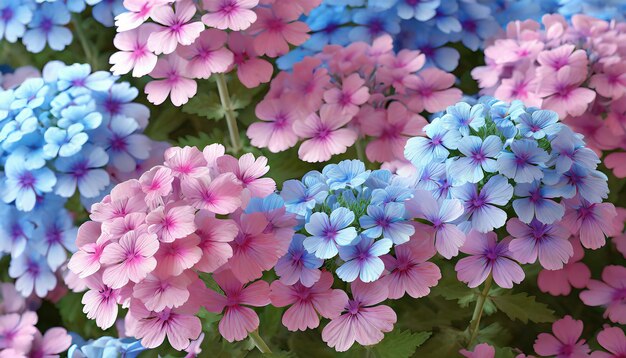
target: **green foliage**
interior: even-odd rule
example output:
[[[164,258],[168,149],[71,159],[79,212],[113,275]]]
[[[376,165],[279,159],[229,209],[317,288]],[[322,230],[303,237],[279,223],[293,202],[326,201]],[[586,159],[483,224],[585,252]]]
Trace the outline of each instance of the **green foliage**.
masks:
[[[417,348],[426,342],[432,334],[432,332],[424,332],[412,333],[407,330],[403,331],[395,330],[386,334],[384,339],[378,344],[370,348],[374,356],[374,357],[385,358],[407,358],[412,356]]]
[[[549,309],[547,305],[536,301],[534,296],[529,296],[526,292],[521,293],[499,296],[492,297],[492,300],[497,308],[506,314],[510,319],[514,320],[516,319],[526,323],[530,321],[537,323],[552,322],[556,320],[553,310]]]

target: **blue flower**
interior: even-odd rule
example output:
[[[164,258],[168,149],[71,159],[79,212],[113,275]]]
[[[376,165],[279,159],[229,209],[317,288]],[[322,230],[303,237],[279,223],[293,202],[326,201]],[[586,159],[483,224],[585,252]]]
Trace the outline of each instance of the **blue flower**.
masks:
[[[424,127],[427,137],[415,137],[408,140],[405,149],[405,154],[406,158],[419,168],[432,161],[443,162],[449,155],[449,149],[456,149],[461,136],[459,132],[447,130],[443,125],[441,120],[435,120]]]
[[[65,129],[75,124],[79,124],[83,126],[85,130],[92,130],[98,128],[102,122],[102,115],[96,111],[95,101],[92,101],[85,105],[74,105],[63,109],[60,113],[61,117],[57,123],[58,127]]]
[[[489,7],[481,4],[470,2],[460,2],[459,15],[459,21],[461,22],[462,30],[459,34],[460,39],[466,47],[473,51],[477,51],[483,44],[485,40],[497,34],[500,29],[499,25],[492,16]]]
[[[5,179],[1,194],[2,198],[5,203],[11,203],[15,201],[16,208],[21,211],[30,211],[34,208],[37,196],[51,191],[56,183],[56,178],[54,174],[50,169],[46,167],[34,170],[27,169],[22,159],[16,156],[10,156],[5,163]]]
[[[135,133],[140,129],[137,123],[133,118],[114,117],[111,121],[108,127],[99,132],[96,141],[107,151],[111,163],[114,167],[122,172],[130,172],[136,169],[137,161],[148,159],[151,146],[150,140],[144,135]]]
[[[538,147],[538,143],[532,140],[525,139],[515,141],[510,144],[510,151],[505,150],[499,156],[497,162],[498,172],[514,180],[518,183],[529,183],[542,178],[544,174],[541,167],[551,158],[546,151]]]
[[[525,137],[532,137],[535,139],[539,139],[553,135],[560,131],[560,124],[557,124],[559,118],[556,112],[545,110],[537,110],[531,113],[533,114],[524,113],[518,116],[519,125],[518,126],[520,134]]]
[[[132,102],[137,98],[139,92],[137,88],[133,87],[127,82],[115,83],[111,88],[106,91],[96,91],[91,94],[96,101],[97,109],[102,115],[104,123],[108,124],[113,119],[118,117],[134,119],[137,123],[139,128],[143,129],[147,126],[150,113],[148,108],[144,105]]]
[[[462,26],[460,22],[457,17],[458,5],[456,1],[447,0],[449,1],[443,1],[437,9],[436,13],[433,20],[437,28],[442,32],[447,34],[454,33],[458,33],[462,31]]]
[[[440,0],[399,0],[397,7],[397,13],[399,17],[406,20],[414,18],[420,21],[427,21],[433,18],[437,14],[436,10],[441,4]]]
[[[395,35],[400,32],[399,18],[395,15],[393,10],[390,10],[382,12],[369,9],[354,10],[353,22],[359,25],[351,29],[349,36],[350,40],[355,42],[358,41],[370,42],[374,39],[385,34]]]
[[[404,220],[405,211],[404,204],[393,202],[382,207],[374,205],[367,206],[367,215],[361,216],[359,220],[360,226],[366,230],[362,232],[362,235],[375,239],[381,236],[391,240],[394,244],[398,245],[409,241],[410,237],[415,233],[415,228]]]
[[[35,109],[43,105],[46,99],[46,96],[49,90],[49,87],[42,78],[29,78],[22,83],[14,92],[15,99],[11,105],[11,109],[18,110],[27,107],[31,109]]]
[[[582,139],[582,135],[574,133],[568,126],[560,126],[560,132],[555,135],[550,144],[552,148],[553,158],[550,162],[554,162],[556,173],[563,173],[569,170],[574,163],[591,170],[596,169],[600,161],[597,155],[591,149],[584,147],[584,142]]]
[[[407,186],[396,185],[392,185],[387,187],[383,189],[379,188],[372,191],[370,205],[386,205],[390,203],[400,203],[405,201],[409,199],[412,195],[410,191],[407,191]]]
[[[343,7],[336,7],[323,4],[321,6],[311,11],[306,21],[312,33],[311,37],[302,45],[305,49],[321,51],[326,44],[348,45],[349,41],[348,35],[352,27],[343,25],[348,24],[351,20],[351,11]]]
[[[77,251],[74,242],[77,236],[77,229],[73,224],[73,220],[69,213],[61,207],[54,211],[54,215],[43,215],[38,221],[38,225],[34,236],[37,241],[34,245],[37,251],[43,256],[47,258],[48,265],[52,271],[56,271],[66,260],[67,256],[67,251]]]
[[[127,11],[123,4],[123,0],[86,0],[87,5],[95,5],[92,11],[93,17],[99,22],[105,26],[110,27],[114,25],[114,20],[115,16]]]
[[[457,149],[464,155],[452,162],[450,169],[455,178],[457,178],[461,184],[465,182],[477,183],[484,178],[484,172],[492,173],[497,171],[496,161],[495,159],[502,149],[503,145],[499,137],[490,134],[484,141],[480,137],[474,136],[469,136],[462,138]]]
[[[21,37],[24,35],[26,29],[26,25],[32,20],[32,13],[28,6],[28,2],[23,0],[11,0],[9,1],[3,1],[0,5],[0,40],[5,39],[9,42],[14,43]]]
[[[311,287],[319,278],[319,269],[322,265],[324,261],[306,250],[303,244],[306,236],[299,234],[293,236],[288,250],[286,254],[280,258],[275,266],[275,270],[281,281],[287,285],[292,285],[299,281],[306,287]]]
[[[46,130],[44,136],[46,143],[43,148],[45,155],[49,158],[54,158],[58,156],[63,157],[68,157],[74,155],[79,152],[84,144],[88,141],[89,137],[83,130],[82,124],[73,124],[66,129],[62,129],[57,127],[51,127]]]
[[[328,194],[325,185],[319,184],[314,184],[310,187],[307,187],[304,183],[297,180],[289,180],[283,183],[283,187],[280,195],[284,200],[288,211],[300,216],[304,217],[308,216],[308,213],[314,208],[316,204],[323,202]]]
[[[29,134],[34,132],[38,127],[38,121],[33,112],[30,108],[25,108],[19,112],[19,114],[11,121],[5,124],[0,131],[0,142],[2,145],[3,149],[8,150],[13,147],[16,143],[20,141]]]
[[[337,164],[328,164],[323,170],[322,174],[328,178],[327,183],[332,191],[333,190],[342,189],[346,187],[356,188],[362,185],[366,181],[370,174],[371,170],[365,170],[365,166],[364,163],[358,160],[345,160]]]
[[[345,208],[341,207],[332,211],[330,215],[322,212],[313,213],[310,218],[309,222],[305,224],[306,231],[311,235],[304,240],[304,246],[308,252],[314,253],[317,258],[326,259],[334,257],[338,252],[337,245],[341,246],[350,245],[357,236],[357,232],[355,228],[350,226],[355,220],[355,216],[353,212]]]
[[[46,163],[47,157],[44,152],[44,148],[45,142],[43,137],[39,131],[35,131],[25,136],[16,144],[14,149],[12,149],[12,155],[22,158],[27,169],[38,169],[43,167]]]
[[[401,31],[397,38],[397,42],[400,48],[407,48],[420,50],[426,57],[426,66],[434,66],[446,71],[453,71],[458,65],[460,55],[457,50],[449,47],[444,47],[450,40],[450,36],[422,22],[415,20],[403,21],[401,24]]]
[[[485,106],[482,104],[477,104],[473,106],[463,102],[461,102],[447,108],[446,114],[441,117],[442,122],[444,127],[449,130],[459,131],[462,136],[468,136],[470,133],[470,128],[477,131],[485,125]]]
[[[88,198],[97,197],[110,183],[109,175],[103,168],[108,162],[109,157],[102,148],[89,145],[84,148],[81,152],[69,157],[60,157],[55,161],[55,165],[60,174],[58,175],[55,193],[63,197],[69,198],[73,195],[77,186],[81,196]]]
[[[590,170],[576,163],[574,163],[570,169],[564,173],[560,174],[555,171],[550,172],[546,172],[546,176],[543,181],[552,188],[560,190],[564,198],[572,198],[577,195],[591,203],[598,203],[607,198],[609,191],[606,175],[599,171],[595,170]]]
[[[38,297],[45,297],[48,293],[56,287],[57,281],[56,277],[47,265],[45,257],[33,250],[28,250],[18,257],[12,259],[9,268],[9,276],[16,279],[15,286],[16,290],[21,293],[24,297],[29,297],[34,291]]]
[[[86,88],[95,91],[108,91],[117,79],[118,77],[112,75],[110,72],[104,71],[91,72],[91,66],[88,64],[79,64],[77,63],[60,69],[57,74],[57,88],[62,91],[67,89],[78,88]]]
[[[93,357],[108,358],[116,358],[120,357],[131,358],[135,358],[146,349],[142,346],[140,341],[132,338],[116,338],[107,336],[85,342],[82,338],[73,336],[72,347],[71,345],[68,351],[68,357],[77,358],[89,358]]]
[[[20,256],[24,251],[27,245],[27,241],[32,235],[35,229],[35,225],[31,217],[28,213],[18,212],[13,205],[0,204],[0,217],[2,217],[2,225],[0,225],[0,253],[5,253],[9,254],[14,258]]]
[[[362,237],[356,245],[344,246],[339,247],[340,258],[346,262],[338,268],[336,272],[339,278],[347,282],[353,282],[357,277],[364,282],[372,282],[376,280],[381,276],[384,269],[384,263],[379,257],[389,252],[393,244],[391,240],[385,238],[375,241],[372,238]]]
[[[516,186],[514,192],[515,196],[520,198],[513,201],[513,207],[519,219],[528,224],[535,218],[545,224],[551,224],[563,217],[564,213],[564,208],[561,204],[549,199],[560,197],[564,194],[559,190],[541,185],[541,182],[537,180],[529,184],[520,184]]]
[[[23,42],[28,51],[35,53],[41,52],[47,43],[52,50],[61,51],[72,42],[72,32],[63,26],[69,23],[71,16],[69,12],[61,1],[52,3],[44,3],[38,8],[29,24],[29,28],[23,36]]]

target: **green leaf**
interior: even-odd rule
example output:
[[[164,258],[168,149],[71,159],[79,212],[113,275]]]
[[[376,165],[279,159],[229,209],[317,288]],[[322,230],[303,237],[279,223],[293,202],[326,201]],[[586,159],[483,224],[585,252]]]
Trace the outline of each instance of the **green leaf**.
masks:
[[[547,305],[536,301],[534,296],[529,296],[525,293],[518,293],[510,295],[492,297],[492,300],[497,308],[508,316],[512,320],[518,319],[524,323],[531,321],[537,323],[553,322],[556,318],[553,311],[549,309]]]
[[[385,335],[386,336],[382,341],[376,345],[370,348],[377,358],[396,358],[411,357],[414,353],[416,349],[429,339],[433,332],[424,332],[412,333],[407,330],[403,331],[395,330]]]
[[[221,104],[218,93],[214,85],[210,91],[206,90],[198,93],[186,104],[182,106],[182,111],[186,113],[201,116],[210,119],[217,120],[221,119],[225,116],[225,112]]]
[[[495,357],[493,358],[514,358],[516,355],[512,348],[508,347],[495,347]]]
[[[417,349],[416,356],[418,357],[425,358],[456,357],[459,355],[458,351],[464,347],[459,343],[465,340],[465,335],[463,331],[449,328],[444,328],[439,332],[437,333],[422,346]]]

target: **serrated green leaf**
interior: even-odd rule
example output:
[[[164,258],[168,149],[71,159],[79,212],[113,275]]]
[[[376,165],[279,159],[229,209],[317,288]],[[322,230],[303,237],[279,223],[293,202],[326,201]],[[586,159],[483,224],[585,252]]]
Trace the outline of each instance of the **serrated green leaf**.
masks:
[[[387,333],[382,341],[376,345],[370,348],[376,357],[383,358],[396,358],[411,357],[414,353],[416,349],[429,339],[433,332],[424,332],[412,333],[407,330],[403,331],[395,330],[393,332]]]
[[[225,116],[225,112],[222,106],[218,94],[215,92],[217,91],[214,87],[210,90],[206,90],[198,93],[185,104],[181,108],[183,112],[196,115],[210,119],[217,120],[221,119]]]
[[[458,351],[464,347],[459,343],[465,340],[464,332],[454,329],[446,328],[437,333],[424,344],[417,349],[416,356],[425,358],[456,357],[459,355]]]
[[[508,347],[495,347],[495,354],[494,358],[514,358],[516,355],[512,348]]]
[[[520,293],[501,296],[495,296],[491,298],[497,308],[506,314],[510,319],[514,320],[516,319],[526,323],[530,321],[537,323],[553,322],[556,318],[553,311],[549,309],[547,305],[536,301],[534,296],[529,296],[525,293]]]

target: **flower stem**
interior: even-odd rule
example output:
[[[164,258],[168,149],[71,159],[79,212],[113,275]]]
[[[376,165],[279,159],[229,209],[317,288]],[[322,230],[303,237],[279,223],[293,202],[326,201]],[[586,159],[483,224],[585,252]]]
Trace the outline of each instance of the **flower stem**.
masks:
[[[81,26],[77,15],[73,13],[71,21],[75,29],[74,33],[76,34],[83,50],[86,60],[92,67],[92,71],[96,71],[98,68],[98,64],[94,61],[94,57],[89,43]]]
[[[484,284],[484,288],[478,298],[476,304],[471,321],[469,327],[470,338],[468,344],[468,349],[471,348],[479,332],[479,327],[482,314],[484,309],[484,305],[488,296],[491,286],[492,282],[492,278],[491,273],[487,278]]]
[[[240,136],[237,124],[237,116],[232,104],[226,80],[224,74],[219,73],[215,75],[219,94],[222,106],[225,112],[225,116],[230,136],[232,147],[234,154],[237,154],[241,151],[242,147]]]
[[[258,329],[249,333],[249,336],[259,351],[264,354],[271,354],[272,352],[269,347],[261,337],[259,334]]]
[[[367,164],[366,159],[365,151],[364,150],[363,143],[361,138],[358,138],[355,143],[355,146],[357,157],[360,161]]]

